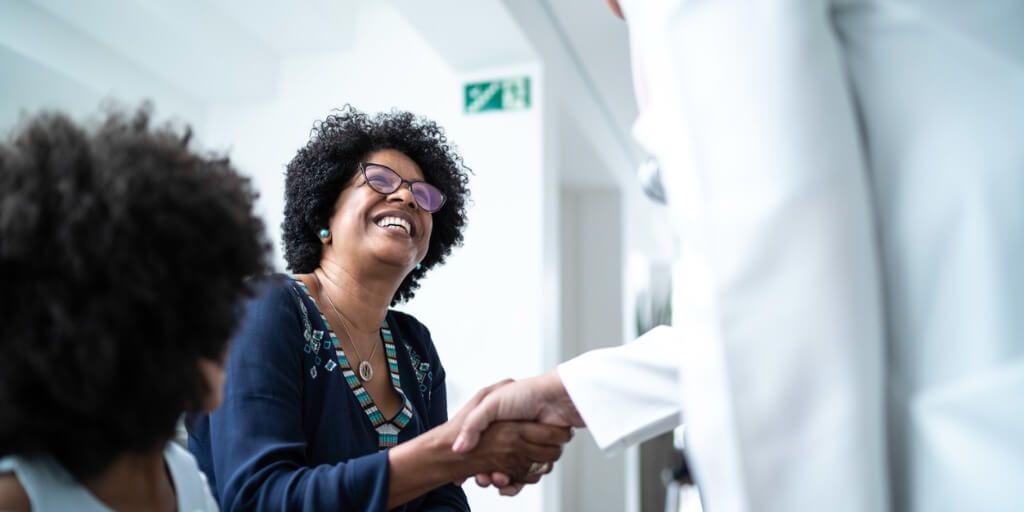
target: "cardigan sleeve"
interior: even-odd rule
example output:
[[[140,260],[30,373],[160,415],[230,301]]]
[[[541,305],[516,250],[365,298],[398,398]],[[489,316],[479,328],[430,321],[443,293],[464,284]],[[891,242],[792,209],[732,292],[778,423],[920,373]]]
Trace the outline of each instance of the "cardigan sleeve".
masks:
[[[445,377],[445,371],[434,346],[428,329],[417,321],[409,317],[414,325],[414,329],[410,329],[418,339],[418,344],[424,348],[425,356],[432,361],[430,395],[426,420],[429,424],[424,426],[425,431],[447,422],[448,416]],[[461,487],[450,482],[427,493],[419,510],[425,512],[461,512],[470,510],[467,498]]]
[[[239,510],[386,510],[390,472],[386,452],[380,452],[331,465],[307,467],[305,434],[302,423],[302,394],[304,382],[302,373],[303,321],[295,298],[288,284],[269,286],[260,296],[248,303],[243,321],[234,339],[227,370],[224,401],[219,410],[210,416],[210,441],[217,491],[222,509],[226,511]]]

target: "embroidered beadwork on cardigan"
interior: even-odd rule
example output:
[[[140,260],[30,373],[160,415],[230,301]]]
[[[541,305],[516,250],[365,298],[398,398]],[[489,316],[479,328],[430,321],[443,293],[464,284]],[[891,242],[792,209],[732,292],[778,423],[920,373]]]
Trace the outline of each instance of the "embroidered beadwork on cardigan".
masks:
[[[390,420],[384,417],[359,379],[343,350],[340,341],[321,310],[319,314],[327,329],[328,340],[322,344],[324,348],[333,347],[337,367],[341,368],[343,377],[378,434],[378,449],[382,450],[397,445],[398,435],[408,424],[412,417],[412,406],[401,386],[398,368],[397,355],[392,335],[386,317],[379,332],[385,346],[385,353],[392,385],[401,398],[403,404],[398,413]],[[316,303],[309,290],[301,280],[293,278],[314,304]],[[310,374],[315,378],[316,365],[314,365]],[[325,369],[334,361],[333,357],[325,366]],[[307,315],[305,306],[302,305],[303,312]],[[327,371],[333,371],[336,367],[330,367]]]
[[[423,396],[429,407],[432,389],[432,374],[430,371],[430,363],[422,361],[419,355],[407,341],[403,340],[403,344],[408,352],[411,364],[414,370],[420,393]]]
[[[332,371],[338,366],[329,355],[329,346],[323,341],[324,331],[312,329],[308,311],[298,292],[295,288],[291,288],[292,292],[297,304],[302,312],[303,330],[303,337],[306,342],[303,347],[303,351],[308,354],[313,355],[313,365],[307,370],[311,378],[315,380],[320,375],[317,368],[325,358],[329,361],[323,365],[328,372]],[[328,352],[326,354],[321,354],[321,349]]]

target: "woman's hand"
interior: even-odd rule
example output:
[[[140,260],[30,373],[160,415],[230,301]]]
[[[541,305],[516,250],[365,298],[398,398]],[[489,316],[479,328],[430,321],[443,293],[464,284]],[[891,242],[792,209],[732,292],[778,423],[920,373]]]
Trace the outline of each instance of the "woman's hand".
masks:
[[[561,446],[572,438],[572,429],[530,422],[506,422],[493,423],[469,453],[476,462],[495,467],[475,474],[479,486],[496,485],[501,495],[514,496],[527,484],[535,483],[552,470],[554,461],[561,455]],[[515,382],[510,379],[498,382],[479,391],[445,426],[460,430],[464,428],[464,420],[491,393]],[[527,450],[536,449],[549,449],[544,453],[532,454]],[[504,460],[500,460],[502,451],[512,449]],[[534,460],[524,460],[518,455],[537,456]],[[460,486],[466,478],[459,478],[455,482]],[[482,443],[487,443],[487,448],[481,448]],[[557,447],[557,451],[549,450]]]
[[[453,420],[461,424],[460,434],[452,449],[460,453],[469,452],[476,447],[483,431],[495,420],[531,420],[546,424],[584,427],[584,422],[576,411],[555,370],[544,375],[516,382],[504,381],[487,388],[474,396]],[[495,485],[502,495],[511,496],[517,494],[525,483],[535,483],[543,474],[550,472],[551,466],[542,466],[524,481],[502,472],[484,472],[476,475],[476,482],[481,486]]]
[[[496,474],[507,475],[516,482],[516,493],[523,483],[536,483],[542,475],[550,471],[551,464],[560,457],[563,444],[571,440],[570,428],[523,421],[506,421],[494,422],[480,434],[479,441],[473,449],[458,453],[451,448],[468,414],[491,392],[512,382],[506,379],[479,391],[458,414],[445,423],[419,436],[387,450],[391,474],[388,508],[396,507],[445,483],[462,481],[477,474]]]
[[[524,483],[536,483],[545,474],[549,472],[562,453],[562,446],[571,439],[571,430],[567,427],[560,427],[531,422],[509,421],[493,422],[482,435],[476,448],[465,454],[467,460],[464,466],[463,476],[467,477],[480,474],[504,474],[513,482]]]

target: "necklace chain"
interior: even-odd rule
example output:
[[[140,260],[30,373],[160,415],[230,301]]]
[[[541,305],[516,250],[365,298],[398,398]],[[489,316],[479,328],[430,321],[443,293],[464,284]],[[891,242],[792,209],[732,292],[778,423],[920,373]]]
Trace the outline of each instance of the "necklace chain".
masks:
[[[347,318],[343,315],[333,302],[330,296],[326,291],[318,275],[314,271],[312,274],[316,280],[318,289],[322,295],[326,297],[329,304],[341,321],[341,326],[350,341],[350,344],[360,361],[357,367],[358,369],[357,374],[361,380],[368,382],[373,378],[373,372],[370,362],[374,356],[380,343],[375,343],[370,355],[368,359],[363,359],[359,352],[354,339],[345,324],[348,322]]]

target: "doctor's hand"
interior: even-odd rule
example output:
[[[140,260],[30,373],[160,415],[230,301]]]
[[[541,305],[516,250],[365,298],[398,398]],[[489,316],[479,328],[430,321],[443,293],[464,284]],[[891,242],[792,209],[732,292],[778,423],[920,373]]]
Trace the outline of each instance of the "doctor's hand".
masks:
[[[525,484],[535,483],[551,470],[555,461],[560,457],[563,445],[571,439],[571,428],[531,421],[495,421],[487,426],[480,435],[473,449],[455,453],[461,458],[462,477],[456,482],[460,484],[467,477],[474,475],[498,475],[496,485],[500,484],[502,494],[513,495]],[[504,380],[481,390],[452,418],[442,428],[453,431],[448,440],[449,449],[470,414],[492,393],[511,384],[513,380]],[[511,492],[511,481],[516,481],[515,492]]]
[[[461,431],[463,421],[488,394],[510,384],[506,381],[485,388],[476,394],[460,412],[446,422],[388,450],[388,462],[391,474],[391,482],[388,495],[388,509],[394,508],[441,485],[455,481],[462,481],[474,475],[499,473],[518,482],[532,483],[538,481],[561,455],[562,447],[571,437],[570,428],[529,421],[496,421],[479,436],[476,446],[473,450],[459,453],[451,449]]]
[[[479,442],[480,436],[493,422],[501,420],[530,420],[554,425],[583,428],[584,424],[556,372],[552,371],[544,375],[516,382],[503,382],[501,386],[493,388],[472,405],[460,411],[462,425],[460,434],[453,446],[453,452],[464,453],[473,450]],[[502,495],[511,496],[517,494],[525,483],[535,483],[541,475],[551,471],[551,466],[541,464],[531,468],[525,479],[501,472],[481,473],[476,474],[476,482],[482,486],[495,485]]]
[[[567,427],[586,427],[556,372],[552,371],[543,375],[518,381],[504,382],[492,388],[478,400],[473,401],[459,413],[461,424],[460,432],[451,449],[457,453],[465,453],[471,451],[477,444],[481,435],[491,423],[500,420],[526,420]]]
[[[522,421],[496,421],[481,436],[476,448],[462,455],[464,462],[462,466],[464,473],[459,476],[468,477],[476,474],[479,483],[481,475],[500,475],[498,483],[507,483],[498,490],[505,495],[514,495],[524,485],[538,482],[545,474],[549,473],[562,452],[562,446],[571,439],[571,433],[569,428]]]

